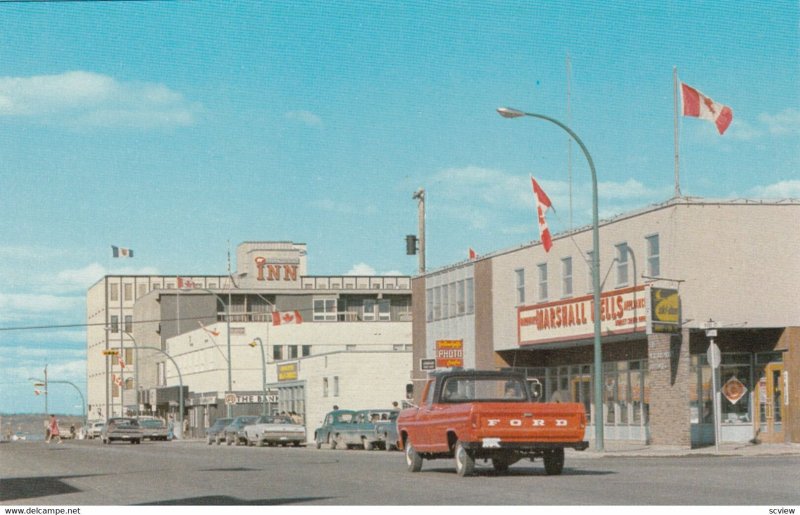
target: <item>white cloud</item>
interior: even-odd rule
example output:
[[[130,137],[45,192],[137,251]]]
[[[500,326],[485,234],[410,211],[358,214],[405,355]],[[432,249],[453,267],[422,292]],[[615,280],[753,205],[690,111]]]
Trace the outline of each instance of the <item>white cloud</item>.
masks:
[[[750,197],[759,198],[781,199],[790,198],[800,198],[800,180],[786,180],[768,185],[755,187],[751,191]]]
[[[35,120],[41,123],[77,127],[130,127],[145,128],[169,126],[186,126],[194,124],[201,109],[200,105],[188,102],[183,96],[164,85],[144,82],[122,82],[105,75],[84,71],[69,71],[61,74],[26,77],[0,77],[0,116],[16,116]]]
[[[763,113],[759,116],[759,120],[766,125],[771,134],[778,135],[800,132],[800,111],[792,108],[788,108],[781,112],[776,114]]]
[[[407,275],[399,271],[395,270],[379,273],[378,274],[375,268],[365,263],[361,262],[354,265],[345,275],[352,276],[388,276]]]
[[[284,114],[285,118],[289,120],[298,122],[313,127],[319,128],[323,127],[323,121],[319,116],[309,111],[303,110],[291,111]]]

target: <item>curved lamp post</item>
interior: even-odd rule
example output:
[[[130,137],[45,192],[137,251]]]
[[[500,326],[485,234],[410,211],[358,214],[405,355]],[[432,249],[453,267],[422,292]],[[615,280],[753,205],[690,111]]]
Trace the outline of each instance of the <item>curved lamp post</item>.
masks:
[[[78,393],[81,399],[82,405],[82,415],[84,422],[84,427],[87,422],[86,405],[84,396],[79,388],[73,383],[69,381],[63,380],[53,380],[51,379],[47,381],[50,384],[67,384],[73,387]],[[29,377],[27,380],[41,383],[45,381],[40,379]]]
[[[138,370],[139,366],[138,345],[136,340],[134,336],[128,331],[124,331],[125,334],[130,337],[133,343],[134,347],[134,387],[136,402],[136,413],[137,419],[140,415],[140,411],[139,392],[139,377]]]
[[[262,360],[262,393],[263,397],[262,402],[262,415],[267,415],[267,399],[266,376],[266,363],[264,345],[263,340],[259,337],[255,337],[253,341],[249,345],[254,348],[257,342],[260,347]]]
[[[181,372],[175,360],[165,351],[158,347],[150,346],[141,346],[140,349],[154,350],[162,353],[170,360],[175,367],[179,378],[179,421],[178,430],[180,434],[183,438],[183,419],[184,403],[183,384]]]
[[[227,369],[228,393],[233,393],[232,384],[232,367],[231,344],[230,317],[230,301],[231,303],[230,293],[228,294],[229,300],[227,305],[217,294],[210,290],[205,288],[194,288],[194,289],[206,292],[214,296],[218,302],[222,304],[225,309],[227,340]],[[230,404],[226,404],[226,418],[232,418],[232,407]]]
[[[604,451],[604,426],[602,388],[603,369],[602,364],[600,305],[599,238],[598,196],[596,171],[590,154],[582,141],[568,126],[553,118],[540,114],[530,113],[507,107],[501,107],[496,110],[502,116],[506,118],[516,118],[526,116],[542,119],[557,125],[567,132],[577,143],[588,161],[592,178],[592,229],[593,249],[591,266],[592,272],[593,294],[594,330],[594,393],[595,415],[594,419],[595,431],[595,444],[598,451]]]

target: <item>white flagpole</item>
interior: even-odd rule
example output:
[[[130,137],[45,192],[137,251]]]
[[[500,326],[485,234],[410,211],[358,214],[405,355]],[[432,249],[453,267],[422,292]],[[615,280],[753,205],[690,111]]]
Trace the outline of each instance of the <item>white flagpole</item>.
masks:
[[[674,97],[674,147],[675,161],[674,166],[675,194],[675,198],[681,198],[679,172],[679,138],[678,119],[679,115],[678,110],[678,87],[677,68],[676,65],[673,69]]]
[[[572,168],[572,137],[568,136],[568,169],[569,191],[569,229],[571,230],[573,226],[573,191]],[[569,53],[567,53],[566,60],[567,84],[567,124],[571,126],[572,125],[571,114],[571,62]]]

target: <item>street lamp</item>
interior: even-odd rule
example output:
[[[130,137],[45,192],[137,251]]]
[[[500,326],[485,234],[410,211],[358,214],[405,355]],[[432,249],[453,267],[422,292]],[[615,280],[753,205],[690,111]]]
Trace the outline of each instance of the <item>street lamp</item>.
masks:
[[[255,337],[253,341],[248,344],[252,347],[255,347],[257,341],[261,349],[262,365],[262,392],[263,396],[262,403],[262,415],[267,415],[267,399],[266,376],[266,360],[265,356],[264,343],[260,337]]]
[[[177,364],[170,354],[158,347],[150,346],[142,346],[138,348],[149,350],[154,350],[162,353],[171,361],[177,372],[179,380],[179,412],[178,429],[177,431],[181,438],[184,436],[183,433],[184,394],[184,390],[181,372]]]
[[[73,383],[69,381],[63,380],[49,380],[48,383],[53,384],[67,384],[73,387],[78,393],[81,399],[82,403],[82,415],[84,422],[84,427],[87,423],[86,404],[83,394],[79,388]],[[27,379],[36,383],[42,383],[45,382],[41,379],[30,377]]]
[[[232,382],[232,366],[231,343],[230,318],[230,306],[231,300],[230,292],[227,305],[217,294],[210,290],[205,288],[194,288],[212,295],[221,303],[225,309],[227,340],[227,378],[228,384],[227,393],[233,393]],[[226,418],[232,418],[232,405],[226,403]]]
[[[530,113],[507,107],[501,107],[496,110],[502,116],[506,118],[516,118],[526,116],[542,119],[557,125],[567,132],[577,143],[586,157],[590,168],[592,179],[592,231],[593,247],[591,267],[592,271],[594,326],[594,393],[595,415],[594,419],[595,429],[595,444],[598,451],[604,451],[604,420],[603,413],[602,380],[603,375],[602,362],[600,306],[599,238],[598,196],[596,171],[590,154],[582,141],[568,126],[553,118],[540,114]]]

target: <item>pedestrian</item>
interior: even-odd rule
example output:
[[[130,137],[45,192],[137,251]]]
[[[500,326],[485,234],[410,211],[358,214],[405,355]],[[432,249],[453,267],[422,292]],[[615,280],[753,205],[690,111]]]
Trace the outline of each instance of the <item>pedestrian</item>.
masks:
[[[333,405],[333,410],[336,411],[334,410],[339,410],[339,406],[337,405]]]
[[[51,415],[50,417],[49,430],[49,434],[47,440],[48,445],[52,438],[57,438],[60,445],[63,442],[60,436],[60,432],[57,419],[56,420],[55,415]]]
[[[171,414],[169,417],[168,428],[168,440],[171,440],[170,441],[174,439],[174,418]]]
[[[183,433],[182,437],[185,439],[188,439],[189,427],[189,420],[186,418],[184,418],[183,425]]]

